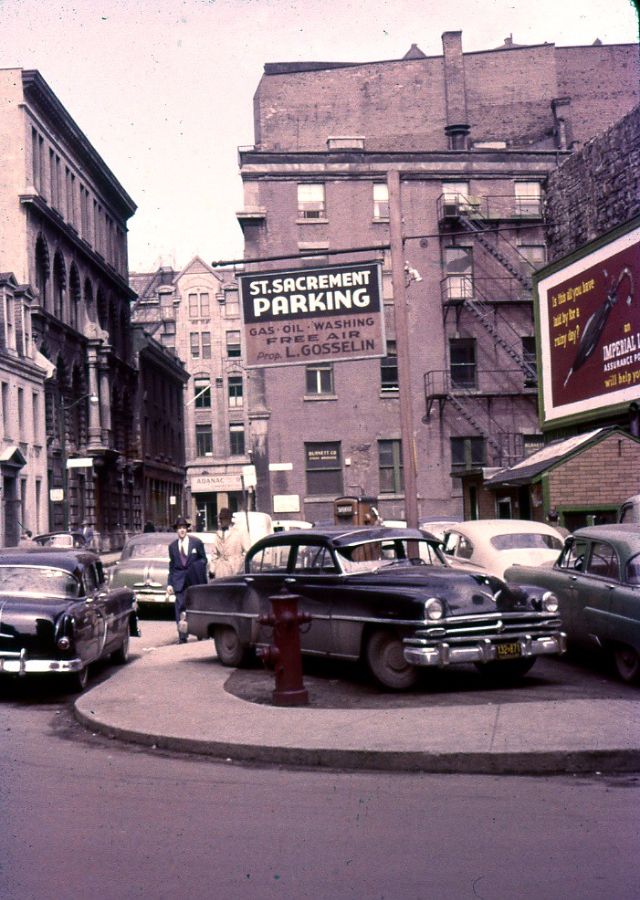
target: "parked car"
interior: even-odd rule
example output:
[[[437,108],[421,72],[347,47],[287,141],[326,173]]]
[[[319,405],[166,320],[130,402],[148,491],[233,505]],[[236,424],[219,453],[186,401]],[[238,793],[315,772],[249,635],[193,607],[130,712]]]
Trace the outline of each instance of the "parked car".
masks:
[[[551,590],[558,598],[560,615],[569,641],[578,644],[596,646],[612,656],[620,678],[628,682],[640,682],[640,525],[619,524],[592,526],[579,529],[567,538],[561,556],[552,568],[512,567],[505,576],[513,583],[535,585],[544,590]]]
[[[188,589],[186,599],[188,629],[195,637],[213,638],[221,664],[236,667],[246,661],[254,647],[270,643],[270,630],[258,622],[259,615],[270,611],[269,598],[284,588],[300,596],[300,608],[313,616],[310,626],[301,630],[302,653],[365,661],[373,678],[384,688],[402,690],[414,685],[420,667],[475,662],[486,672],[512,678],[526,674],[538,655],[563,653],[564,641],[556,611],[558,603],[550,593],[534,588],[512,592],[499,578],[449,568],[437,541],[416,530],[375,527],[336,526],[274,534],[256,543],[245,558],[245,573]]]
[[[563,538],[551,525],[527,520],[507,519],[486,519],[461,522],[448,528],[444,534],[444,553],[453,565],[478,571],[483,571],[502,578],[506,569],[514,564],[533,565],[553,564],[563,547]]]
[[[417,526],[422,530],[432,534],[441,541],[443,541],[445,533],[460,522],[460,518],[442,516],[438,517],[421,518]]]
[[[303,520],[292,520],[278,519],[272,521],[273,532],[279,532],[300,529],[308,529],[313,527],[313,523]]]
[[[118,663],[125,663],[128,657],[130,636],[139,634],[134,593],[128,589],[108,590],[99,556],[91,551],[30,548],[0,551],[0,674],[17,676],[46,673],[66,678],[68,687],[80,691],[86,686],[90,664],[109,655]]]
[[[173,531],[141,533],[133,536],[126,541],[119,560],[111,567],[109,578],[110,588],[125,587],[132,589],[139,604],[161,604],[171,606],[175,600],[174,595],[167,595],[167,587],[169,564],[169,544],[177,538]],[[189,532],[202,540],[209,556],[214,536],[214,532]]]
[[[88,545],[85,538],[81,531],[61,531],[46,533],[34,536],[31,540],[36,544],[42,547],[51,547],[67,549],[77,549],[84,548]]]

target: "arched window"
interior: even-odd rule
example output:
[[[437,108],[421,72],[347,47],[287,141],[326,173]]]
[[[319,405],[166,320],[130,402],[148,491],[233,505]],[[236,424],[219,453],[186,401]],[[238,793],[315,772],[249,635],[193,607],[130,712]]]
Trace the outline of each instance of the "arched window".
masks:
[[[61,253],[57,251],[54,258],[53,275],[53,313],[56,318],[62,321],[65,317],[66,269],[63,257]]]
[[[49,253],[47,243],[42,234],[39,234],[36,242],[35,253],[35,284],[39,297],[39,303],[45,310],[49,310],[48,285],[48,281],[50,273],[50,264]]]
[[[93,288],[90,280],[87,277],[84,284],[84,298],[86,315],[90,321],[95,323],[96,319],[96,314],[94,301]]]
[[[80,279],[76,265],[72,264],[70,271],[70,277],[69,282],[70,288],[69,292],[70,300],[70,325],[77,331],[80,325],[80,314],[81,290]]]
[[[102,289],[103,288],[98,288],[97,297],[97,312],[99,324],[103,330],[107,331],[109,326],[109,308],[108,301]]]

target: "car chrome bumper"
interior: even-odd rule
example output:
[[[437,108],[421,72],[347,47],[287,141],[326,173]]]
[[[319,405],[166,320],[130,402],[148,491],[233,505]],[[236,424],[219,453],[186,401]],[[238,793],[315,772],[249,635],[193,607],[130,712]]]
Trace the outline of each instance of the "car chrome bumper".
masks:
[[[505,638],[485,638],[476,642],[457,645],[444,642],[428,646],[404,646],[404,657],[407,663],[417,666],[438,666],[443,667],[452,664],[473,662],[486,663],[497,660],[497,645],[504,642]],[[561,632],[550,635],[540,636],[524,635],[517,638],[509,638],[510,642],[517,642],[520,646],[520,658],[547,655],[558,655],[566,652],[566,634]]]
[[[22,675],[54,672],[65,673],[80,671],[84,665],[80,659],[58,660],[34,658],[30,658],[24,649],[18,653],[3,653],[0,657],[0,673]]]

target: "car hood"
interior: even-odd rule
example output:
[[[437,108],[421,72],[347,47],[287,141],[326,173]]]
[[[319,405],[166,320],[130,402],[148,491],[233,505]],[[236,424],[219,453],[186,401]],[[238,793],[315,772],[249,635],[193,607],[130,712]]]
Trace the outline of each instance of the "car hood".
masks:
[[[459,611],[471,606],[496,609],[494,596],[500,592],[504,594],[505,584],[499,578],[483,573],[477,573],[455,568],[433,568],[429,566],[405,566],[391,565],[382,567],[375,572],[352,576],[349,581],[361,584],[401,588],[405,587],[412,590],[419,589],[424,593],[424,597],[435,596],[447,601],[451,612]]]

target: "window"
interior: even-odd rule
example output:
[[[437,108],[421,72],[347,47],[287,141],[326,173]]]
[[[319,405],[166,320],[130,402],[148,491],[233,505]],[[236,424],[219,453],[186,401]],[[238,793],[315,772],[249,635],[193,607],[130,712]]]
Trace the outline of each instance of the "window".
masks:
[[[225,297],[224,312],[225,318],[234,318],[240,316],[239,299],[237,290],[225,291],[224,295]]]
[[[309,395],[334,395],[333,365],[330,363],[311,365],[306,367],[306,393]]]
[[[451,456],[452,468],[462,468],[466,469],[482,467],[486,464],[486,442],[484,437],[478,436],[471,436],[467,437],[455,437],[451,438]]]
[[[5,332],[6,348],[16,350],[15,319],[14,298],[12,294],[6,293],[4,296]]]
[[[192,358],[200,358],[200,337],[199,333],[195,332],[190,332],[190,346],[191,354]]]
[[[305,443],[305,457],[307,492],[310,495],[328,495],[332,497],[340,496],[343,492],[340,442]]]
[[[446,278],[447,299],[463,299],[473,297],[473,262],[472,247],[444,247],[444,263]]]
[[[231,408],[241,408],[243,405],[243,380],[241,376],[230,376],[228,380],[228,406]]]
[[[230,455],[244,455],[245,451],[245,432],[243,424],[232,424],[229,429],[230,447]]]
[[[240,331],[226,331],[226,338],[227,356],[231,358],[236,358],[241,356]]]
[[[540,182],[515,182],[515,212],[516,216],[529,217],[540,217],[542,213],[542,199],[541,186]]]
[[[476,339],[468,339],[450,339],[449,343],[450,355],[450,364],[451,386],[455,388],[477,388],[476,351]]]
[[[520,257],[520,261],[522,272],[526,275],[531,275],[533,271],[541,268],[545,265],[546,259],[546,249],[544,245],[526,245],[522,244],[517,247]]]
[[[198,379],[194,379],[194,388],[195,408],[198,409],[211,408],[211,381],[207,378],[202,378]]]
[[[198,424],[195,426],[196,438],[196,456],[213,456],[213,443],[212,426],[209,424]]]
[[[529,372],[525,375],[525,386],[531,386],[536,384],[537,380],[537,367],[535,336],[522,336],[522,357],[524,362],[528,368]]]
[[[298,214],[301,219],[319,219],[325,217],[325,188],[323,184],[298,184]]]
[[[202,354],[202,359],[211,359],[211,336],[210,332],[201,332]]]
[[[442,211],[445,216],[452,216],[457,217],[461,212],[466,210],[469,193],[469,182],[442,182]]]
[[[41,438],[42,430],[40,420],[40,394],[33,392],[32,395],[32,406],[33,428],[33,439],[35,444],[41,443]]]
[[[21,438],[24,438],[25,419],[24,398],[24,389],[18,386],[17,396],[18,394],[18,432]]]
[[[378,445],[380,493],[402,493],[403,487],[402,449],[400,440],[379,440]]]
[[[386,183],[373,183],[373,216],[374,220],[388,220],[389,216],[389,202],[388,187]]]
[[[386,345],[387,355],[381,359],[380,366],[381,389],[382,393],[397,392],[399,387],[398,376],[396,342],[391,340],[387,340]]]
[[[603,542],[594,542],[586,570],[590,574],[609,579],[619,580],[619,564],[616,552],[612,546]]]
[[[210,318],[210,312],[209,293],[198,293],[194,292],[188,294],[188,313],[190,318]]]

